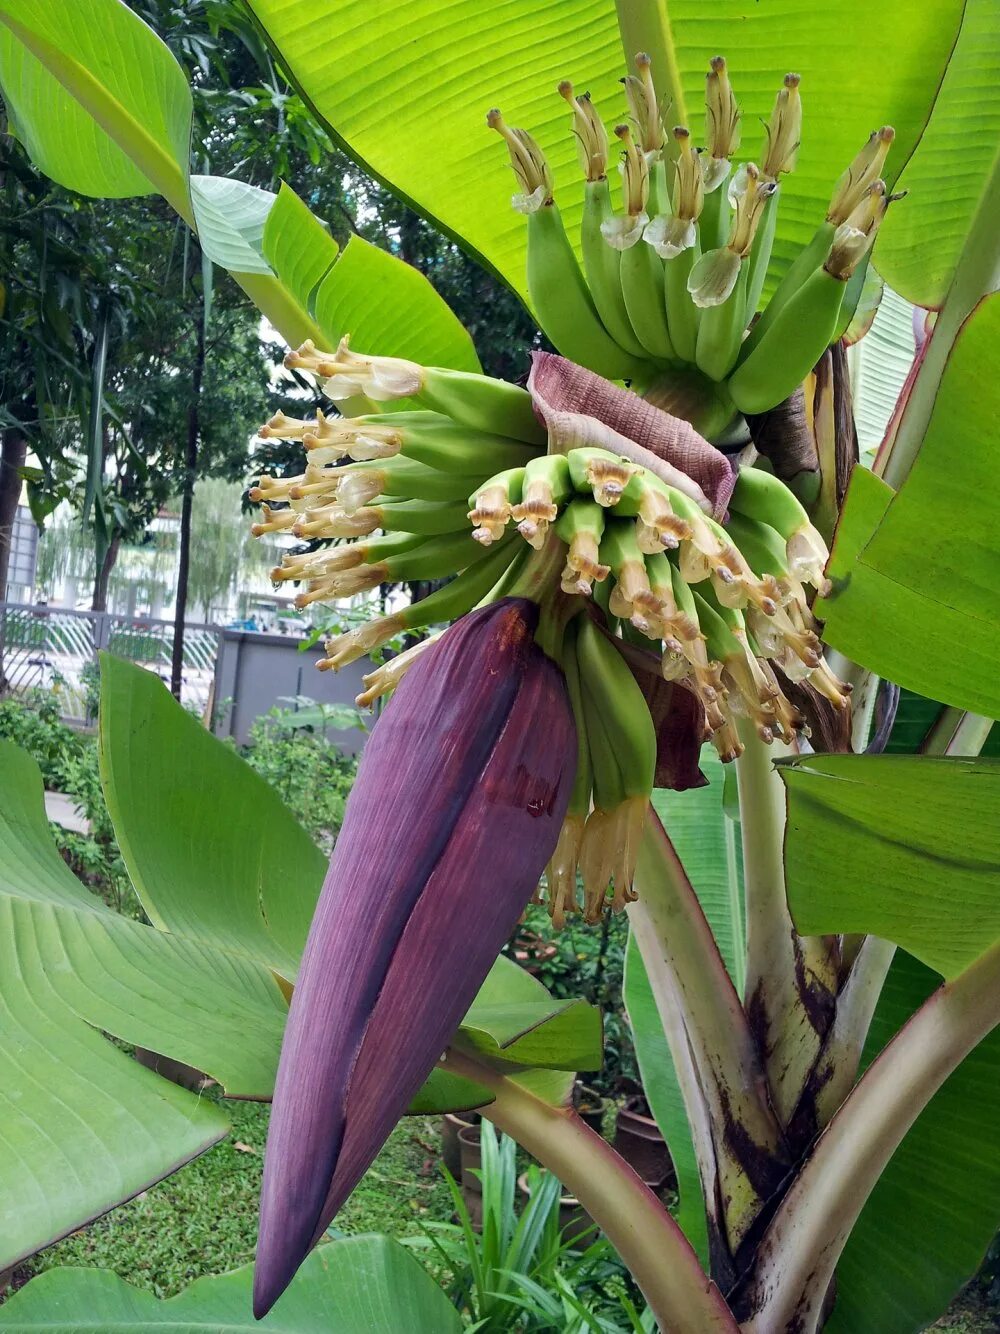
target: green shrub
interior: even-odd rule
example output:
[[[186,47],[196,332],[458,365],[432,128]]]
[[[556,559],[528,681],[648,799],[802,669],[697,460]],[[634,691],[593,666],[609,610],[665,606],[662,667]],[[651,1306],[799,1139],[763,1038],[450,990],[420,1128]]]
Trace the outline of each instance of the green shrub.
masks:
[[[344,809],[357,769],[357,758],[344,755],[336,744],[325,735],[331,721],[321,709],[314,724],[300,719],[311,716],[288,708],[274,708],[257,720],[251,729],[249,742],[239,750],[242,756],[274,789],[320,846],[327,852],[331,850],[342,822]]]

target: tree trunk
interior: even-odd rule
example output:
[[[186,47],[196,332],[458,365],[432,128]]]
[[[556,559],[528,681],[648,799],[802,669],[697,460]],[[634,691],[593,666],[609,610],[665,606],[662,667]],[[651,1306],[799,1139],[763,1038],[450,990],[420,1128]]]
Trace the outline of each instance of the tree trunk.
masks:
[[[96,577],[93,592],[91,610],[99,612],[107,612],[107,604],[109,580],[118,556],[122,536],[117,532],[111,539]]]
[[[22,488],[21,470],[26,462],[27,441],[24,435],[16,429],[8,429],[2,433],[2,443],[0,447],[0,603],[6,599],[8,572],[14,522]]]
[[[202,308],[198,318],[196,353],[191,384],[191,398],[188,413],[187,434],[182,485],[182,497],[179,542],[179,549],[170,688],[176,699],[181,699],[185,620],[190,559],[191,528],[193,493],[197,468],[200,431],[200,402],[205,360],[205,328]]]

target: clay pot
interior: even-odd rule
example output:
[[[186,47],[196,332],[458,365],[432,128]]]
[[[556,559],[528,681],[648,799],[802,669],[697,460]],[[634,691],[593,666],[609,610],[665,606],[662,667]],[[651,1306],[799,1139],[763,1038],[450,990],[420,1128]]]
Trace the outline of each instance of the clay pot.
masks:
[[[640,1093],[627,1098],[618,1112],[613,1147],[633,1168],[644,1182],[656,1191],[676,1184],[676,1176],[665,1141],[655,1121],[649,1114],[648,1104]]]
[[[561,1194],[559,1202],[559,1226],[563,1240],[584,1247],[593,1243],[597,1236],[598,1226],[575,1197]],[[525,1199],[529,1200],[531,1195],[526,1173],[518,1176],[518,1185],[520,1192]]]
[[[578,1079],[574,1084],[573,1099],[574,1107],[580,1117],[588,1126],[599,1134],[603,1132],[603,1123],[607,1100],[594,1090]]]
[[[441,1128],[441,1160],[456,1181],[461,1181],[461,1160],[459,1142],[459,1133],[465,1128],[478,1127],[481,1118],[477,1112],[465,1112],[463,1113],[447,1113],[442,1117]]]

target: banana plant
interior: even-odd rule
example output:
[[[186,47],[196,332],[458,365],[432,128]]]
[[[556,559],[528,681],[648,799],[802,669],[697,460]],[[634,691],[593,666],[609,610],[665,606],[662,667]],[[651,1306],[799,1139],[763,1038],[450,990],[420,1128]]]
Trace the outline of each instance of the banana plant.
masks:
[[[261,531],[310,539],[273,573],[301,585],[300,601],[332,601],[395,579],[456,576],[433,596],[332,639],[321,667],[336,671],[408,629],[447,627],[369,673],[363,700],[391,697],[367,751],[311,925],[284,1032],[265,1168],[253,1310],[265,1317],[426,1080],[452,1082],[565,1183],[616,1245],[663,1330],[797,1334],[918,1330],[975,1270],[1000,1220],[1000,1165],[993,1147],[1000,1010],[999,767],[981,751],[997,708],[991,456],[995,426],[998,92],[982,85],[983,51],[1000,49],[996,12],[982,0],[882,7],[880,47],[860,2],[810,9],[808,37],[788,5],[743,6],[515,0],[486,42],[481,5],[353,1],[249,0],[249,9],[305,98],[349,151],[521,290],[560,355],[535,352],[525,388],[484,377],[432,296],[396,266],[373,304],[376,260],[358,248],[337,259],[327,233],[289,188],[268,200],[187,176],[181,79],[154,36],[117,0],[81,0],[70,19],[39,0],[0,0],[0,80],[31,153],[57,180],[98,194],[156,189],[229,247],[230,267],[295,345],[285,364],[314,378],[332,407],[308,420],[276,415],[261,433],[302,442],[303,472],[255,481]],[[560,1080],[509,1058],[470,1021],[456,1031],[503,940],[542,878],[550,916],[630,914],[629,1001],[645,1083],[677,1156],[682,1201],[676,1218],[566,1106]],[[871,264],[905,298],[934,315],[872,470],[859,469],[840,340],[854,318]],[[875,674],[941,702],[914,758],[883,755],[896,690]],[[443,968],[430,947],[443,921],[462,943]],[[609,108],[621,154],[620,204],[610,186]],[[703,784],[701,743],[736,779]],[[755,114],[765,122],[755,159],[745,144]],[[962,158],[962,176],[941,180],[942,163]]]

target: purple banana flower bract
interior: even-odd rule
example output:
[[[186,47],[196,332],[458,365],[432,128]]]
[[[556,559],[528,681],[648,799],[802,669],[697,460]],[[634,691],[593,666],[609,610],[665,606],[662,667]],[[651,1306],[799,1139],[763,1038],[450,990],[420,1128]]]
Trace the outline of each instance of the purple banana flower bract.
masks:
[[[465,616],[412,666],[369,739],[313,920],[294,991],[277,1076],[264,1168],[253,1308],[258,1319],[268,1311],[361,1177],[451,1039],[529,898],[555,846],[570,795],[576,755],[575,729],[561,672],[533,641],[538,609],[523,599],[506,599]]]

